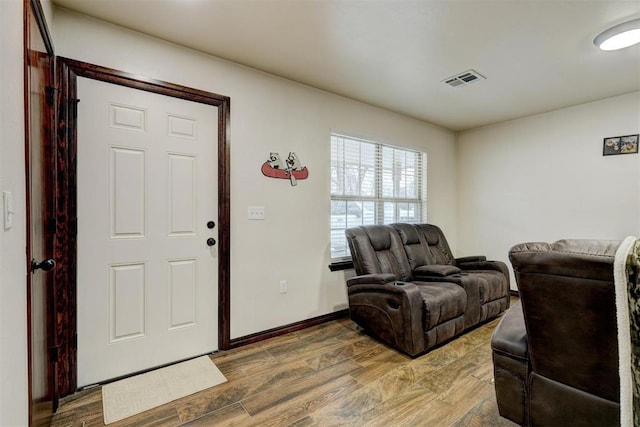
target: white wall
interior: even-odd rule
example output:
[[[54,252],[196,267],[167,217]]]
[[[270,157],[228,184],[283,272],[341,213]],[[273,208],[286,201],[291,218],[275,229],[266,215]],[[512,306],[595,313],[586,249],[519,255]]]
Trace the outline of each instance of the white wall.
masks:
[[[453,134],[440,128],[313,89],[67,12],[55,9],[55,23],[49,22],[58,54],[227,95],[232,97],[232,338],[340,309],[346,305],[343,274],[328,272],[328,132],[331,127],[401,145],[423,147],[429,152],[429,221],[442,225],[458,255],[481,253],[507,261],[506,252],[515,243],[528,240],[552,240],[567,237],[621,238],[628,234],[640,234],[640,157],[636,155],[601,157],[602,138],[640,131],[640,92],[462,133],[459,137],[457,166]],[[13,230],[0,230],[0,426],[23,426],[27,424],[27,380],[24,142],[22,51],[22,0],[0,0],[0,190],[11,190],[18,212]],[[269,151],[296,151],[311,171],[311,178],[292,189],[285,181],[266,180],[257,170]],[[268,219],[262,223],[246,221],[247,205],[265,205]],[[278,280],[289,279],[290,293],[278,295]],[[42,2],[48,19],[52,13],[49,0]]]
[[[640,91],[612,98],[464,132],[458,135],[458,247],[461,255],[479,253],[508,262],[508,250],[515,244],[527,241],[553,241],[563,238],[623,239],[626,235],[640,235],[640,155],[632,154],[602,157],[603,137],[640,133]]]
[[[14,208],[17,212],[14,228],[4,231],[4,221],[0,220],[0,426],[26,426],[28,417],[27,388],[26,277],[25,195],[23,89],[23,15],[22,0],[0,0],[0,190],[13,193]]]
[[[428,151],[428,198],[429,220],[442,226],[454,245],[456,241],[456,162],[455,135],[447,130],[231,63],[61,9],[54,10],[54,38],[59,55],[225,95],[231,97],[231,337],[238,337],[347,308],[344,272],[329,272],[329,200],[329,129],[338,129],[396,144],[422,148]],[[310,177],[293,188],[287,181],[264,178],[259,169],[271,150],[285,154],[294,150],[310,171]],[[266,221],[247,221],[247,206],[265,206]],[[279,280],[288,280],[289,293],[279,295]]]

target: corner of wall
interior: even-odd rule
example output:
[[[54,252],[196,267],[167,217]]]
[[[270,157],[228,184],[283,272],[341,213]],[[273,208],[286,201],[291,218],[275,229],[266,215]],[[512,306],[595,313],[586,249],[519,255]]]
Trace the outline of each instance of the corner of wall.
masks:
[[[0,343],[0,426],[28,425],[28,397],[26,305],[26,288],[25,284],[26,270],[25,248],[26,244],[25,211],[24,136],[24,115],[22,106],[24,101],[23,86],[23,2],[19,0],[10,1],[0,1],[0,50],[2,54],[0,65],[0,116],[2,125],[0,129],[0,190],[8,190],[13,193],[14,209],[18,212],[13,228],[4,231],[4,225],[0,226]]]

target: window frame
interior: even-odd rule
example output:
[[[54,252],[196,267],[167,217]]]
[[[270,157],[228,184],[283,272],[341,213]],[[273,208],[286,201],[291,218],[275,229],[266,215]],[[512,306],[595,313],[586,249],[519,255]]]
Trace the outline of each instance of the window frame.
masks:
[[[342,132],[332,130],[330,134],[331,163],[330,170],[330,175],[333,179],[332,169],[337,159],[334,159],[334,137],[360,143],[373,144],[375,148],[374,165],[374,196],[350,195],[345,195],[344,187],[340,194],[334,194],[332,187],[330,189],[331,217],[333,217],[333,201],[346,201],[345,210],[348,211],[348,202],[374,202],[374,224],[381,224],[390,223],[385,221],[385,203],[393,203],[394,209],[392,222],[399,222],[399,210],[402,203],[416,204],[419,209],[418,218],[409,222],[427,222],[427,151],[394,145],[388,143],[355,136]],[[418,155],[415,160],[418,172],[415,181],[415,191],[416,197],[397,197],[384,195],[384,157],[383,152],[385,148],[392,149],[393,154],[397,151]],[[333,253],[330,253],[330,270],[335,271],[353,268],[352,259],[350,255],[342,257],[333,257]],[[341,228],[334,228],[332,220],[330,226],[330,248],[334,247],[333,232]],[[342,159],[341,165],[345,169],[346,159]],[[358,194],[361,190],[363,182],[359,182]],[[351,227],[345,222],[344,230]],[[349,252],[348,246],[345,251]]]

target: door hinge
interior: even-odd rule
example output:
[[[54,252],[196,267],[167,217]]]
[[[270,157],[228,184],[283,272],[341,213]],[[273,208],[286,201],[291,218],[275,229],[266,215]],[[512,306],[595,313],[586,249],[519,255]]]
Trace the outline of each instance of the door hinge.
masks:
[[[55,101],[56,92],[60,91],[59,90],[58,88],[50,86],[46,86],[45,88],[46,100],[48,106],[53,106]]]
[[[59,360],[59,346],[54,346],[49,348],[49,359],[51,363],[57,363]]]
[[[47,225],[46,228],[48,233],[51,234],[56,234],[57,230],[57,219],[55,218],[51,218],[47,221]]]
[[[77,118],[78,106],[79,101],[80,103],[80,99],[69,99],[69,103],[71,104],[71,113],[73,117],[73,118]]]

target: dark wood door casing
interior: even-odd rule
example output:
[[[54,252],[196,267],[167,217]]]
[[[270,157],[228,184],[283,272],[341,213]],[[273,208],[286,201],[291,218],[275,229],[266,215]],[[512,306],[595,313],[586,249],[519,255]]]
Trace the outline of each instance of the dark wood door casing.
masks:
[[[57,221],[55,255],[59,263],[55,273],[55,290],[57,301],[56,316],[57,320],[56,331],[59,347],[58,385],[61,396],[66,396],[76,391],[77,383],[76,372],[77,368],[76,305],[77,203],[77,110],[78,98],[76,82],[79,76],[218,107],[218,158],[219,164],[210,166],[218,169],[218,209],[219,227],[218,302],[218,322],[218,344],[220,349],[227,349],[230,345],[230,146],[230,98],[220,95],[158,80],[141,78],[136,75],[67,58],[57,57],[56,73],[58,85],[57,98],[58,118],[57,122],[56,165],[58,176],[55,192],[57,201],[56,211]]]
[[[54,49],[39,0],[25,0],[23,4],[24,22],[24,98],[25,144],[26,234],[26,253],[27,331],[29,422],[33,424],[40,421],[44,422],[57,409],[58,401],[56,378],[56,344],[53,315],[55,300],[52,284],[53,280],[52,273],[32,272],[31,260],[35,257],[39,260],[53,256],[54,226],[52,222],[55,203],[53,192],[56,171],[52,161],[54,157],[53,126],[55,115],[54,96]],[[38,393],[36,397],[33,385],[35,378],[42,378]],[[34,366],[34,360],[42,361],[42,365]]]

